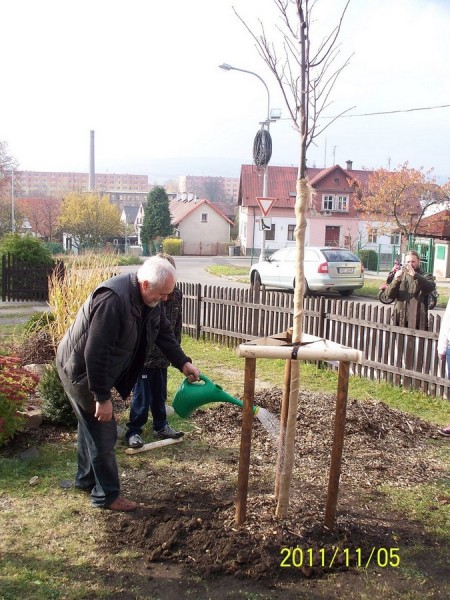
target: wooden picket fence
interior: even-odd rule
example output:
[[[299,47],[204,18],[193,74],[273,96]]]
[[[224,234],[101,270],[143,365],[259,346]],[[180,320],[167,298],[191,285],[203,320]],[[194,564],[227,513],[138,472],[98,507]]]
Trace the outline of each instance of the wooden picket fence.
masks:
[[[441,320],[440,316],[429,315],[429,331],[420,331],[393,325],[393,307],[345,299],[318,297],[305,297],[303,307],[303,332],[363,351],[363,364],[351,364],[351,373],[360,377],[387,383],[410,390],[419,390],[431,396],[448,398],[450,382],[445,375],[445,361],[439,359],[437,353],[437,343]],[[233,347],[253,339],[279,334],[292,327],[294,304],[293,293],[268,291],[264,287],[260,289],[211,286],[180,282],[183,293],[183,332],[195,338],[211,340]]]
[[[48,285],[49,277],[55,269],[59,277],[64,277],[64,265],[62,261],[57,261],[53,267],[38,265],[31,265],[12,256],[9,253],[1,256],[1,285],[2,301],[48,301]]]

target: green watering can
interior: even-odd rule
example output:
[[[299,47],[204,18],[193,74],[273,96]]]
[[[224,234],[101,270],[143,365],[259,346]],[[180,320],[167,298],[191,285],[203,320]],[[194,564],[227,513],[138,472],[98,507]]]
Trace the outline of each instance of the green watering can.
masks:
[[[172,407],[179,416],[183,418],[187,418],[199,407],[209,403],[218,402],[227,402],[243,408],[243,402],[223,391],[222,387],[214,383],[205,376],[201,374],[200,381],[191,383],[187,378],[182,382],[175,395],[172,403]],[[260,407],[254,405],[253,410],[255,416]]]

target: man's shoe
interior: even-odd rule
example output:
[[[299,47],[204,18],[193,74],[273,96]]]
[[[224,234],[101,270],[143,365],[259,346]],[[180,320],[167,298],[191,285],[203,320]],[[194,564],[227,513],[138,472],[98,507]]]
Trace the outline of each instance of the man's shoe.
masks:
[[[134,511],[137,507],[137,503],[130,501],[125,498],[119,496],[119,497],[114,500],[109,506],[104,507],[105,509],[115,511],[126,512],[130,512]]]
[[[140,448],[144,446],[144,442],[139,434],[132,434],[128,439],[128,447],[136,449],[136,448]]]
[[[158,431],[154,430],[154,435],[156,438],[163,439],[178,439],[184,436],[184,432],[180,431],[176,431],[173,429],[168,425],[165,426],[165,427],[159,430]]]
[[[450,437],[450,425],[449,425],[442,429],[439,429],[438,432],[439,434],[446,437]]]

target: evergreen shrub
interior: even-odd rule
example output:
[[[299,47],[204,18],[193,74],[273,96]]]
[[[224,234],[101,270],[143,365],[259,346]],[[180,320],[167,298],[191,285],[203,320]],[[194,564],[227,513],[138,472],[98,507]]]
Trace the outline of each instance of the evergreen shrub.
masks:
[[[77,426],[77,420],[74,412],[60,380],[55,363],[51,363],[47,367],[38,384],[38,390],[42,399],[42,413],[44,420],[58,426],[73,427]]]

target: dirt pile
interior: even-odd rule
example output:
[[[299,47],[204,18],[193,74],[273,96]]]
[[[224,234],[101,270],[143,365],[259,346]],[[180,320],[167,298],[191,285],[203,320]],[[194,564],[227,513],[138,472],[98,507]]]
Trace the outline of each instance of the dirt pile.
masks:
[[[396,561],[391,549],[424,540],[423,534],[400,516],[381,511],[379,487],[385,484],[404,487],[446,476],[443,466],[429,456],[430,438],[435,436],[434,428],[427,423],[389,408],[382,403],[349,401],[336,527],[332,533],[323,526],[333,427],[334,396],[309,392],[300,396],[296,444],[296,456],[288,518],[281,520],[274,517],[276,502],[273,492],[277,448],[275,443],[255,418],[246,524],[238,528],[235,524],[235,500],[240,437],[240,409],[228,404],[208,410],[197,411],[191,418],[196,425],[184,443],[173,447],[173,457],[162,470],[151,467],[155,457],[143,453],[123,480],[124,491],[142,503],[134,514],[107,514],[109,530],[108,551],[125,549],[142,551],[149,566],[153,563],[170,562],[184,565],[204,576],[228,573],[236,577],[262,580],[274,586],[282,578],[313,577],[355,566],[384,566],[378,562]],[[266,391],[257,395],[256,402],[276,415],[280,413],[281,391]]]

